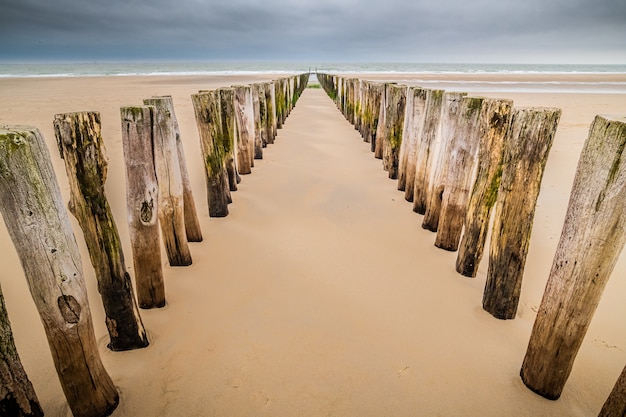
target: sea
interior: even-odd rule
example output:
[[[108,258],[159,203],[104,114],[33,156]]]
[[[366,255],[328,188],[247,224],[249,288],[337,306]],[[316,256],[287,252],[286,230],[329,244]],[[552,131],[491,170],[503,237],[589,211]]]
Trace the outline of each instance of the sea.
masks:
[[[404,74],[542,74],[611,74],[626,75],[626,65],[572,64],[508,64],[444,63],[398,63],[354,62],[350,63],[332,62],[238,62],[135,62],[131,63],[101,62],[59,63],[0,63],[0,78],[51,77],[128,76],[230,75],[270,74],[292,74],[306,72],[312,73],[311,81],[315,82],[315,72],[353,74],[356,78],[360,74],[388,74],[398,80]],[[412,76],[410,82],[433,88],[454,89],[462,86],[465,91],[499,91],[503,89],[507,91],[532,92],[596,92],[626,94],[626,82],[544,82],[496,81],[492,82],[480,81],[457,81],[451,80],[446,82],[427,80],[420,80]]]

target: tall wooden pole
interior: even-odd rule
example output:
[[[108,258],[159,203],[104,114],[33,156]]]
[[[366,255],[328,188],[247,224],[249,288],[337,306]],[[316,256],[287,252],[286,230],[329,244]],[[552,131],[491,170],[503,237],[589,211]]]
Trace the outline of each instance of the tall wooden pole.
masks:
[[[237,127],[237,141],[236,145],[237,149],[238,170],[240,174],[250,174],[254,165],[255,124],[254,111],[254,105],[251,86],[234,86],[235,112],[235,119]]]
[[[146,347],[149,343],[139,312],[130,277],[126,270],[120,239],[104,190],[108,164],[101,133],[100,114],[95,112],[57,114],[54,119],[54,126],[58,147],[64,162],[70,186],[71,195],[69,208],[80,224],[95,272],[106,315],[106,323],[110,338],[109,348],[115,351],[128,350]]]
[[[76,417],[98,417],[110,415],[118,405],[119,396],[111,379],[102,364],[94,332],[84,279],[80,255],[52,166],[49,152],[38,129],[26,126],[0,128],[0,208],[9,234],[17,251],[32,296],[42,321],[59,379],[72,413]]]
[[[413,188],[415,177],[416,162],[420,151],[418,144],[422,135],[426,113],[426,108],[427,98],[429,90],[418,87],[408,87],[407,92],[405,116],[403,130],[403,135],[399,157],[398,180],[397,188],[401,191],[405,191],[408,185],[411,190],[410,195],[410,201],[412,201],[413,192]]]
[[[533,391],[549,399],[559,398],[603,291],[626,241],[626,126],[626,117],[608,116],[596,116],[591,128],[579,161],[560,240],[555,255],[543,298],[537,315],[521,370],[522,381]]]

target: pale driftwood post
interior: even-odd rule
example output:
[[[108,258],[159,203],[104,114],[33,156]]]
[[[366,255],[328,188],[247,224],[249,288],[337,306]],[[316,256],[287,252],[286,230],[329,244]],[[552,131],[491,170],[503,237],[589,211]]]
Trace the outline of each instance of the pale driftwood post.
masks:
[[[459,114],[463,98],[467,95],[466,93],[452,92],[445,92],[443,99],[442,112],[439,132],[436,139],[439,145],[439,150],[433,164],[433,177],[429,187],[426,210],[423,220],[422,227],[433,232],[437,231],[439,220],[444,189],[447,173],[454,133],[456,129],[456,124],[460,121]]]
[[[276,86],[275,82],[269,82],[264,84],[265,86],[265,92],[267,115],[267,144],[273,144],[277,135],[277,123],[276,100]]]
[[[187,266],[193,264],[186,234],[185,223],[182,179],[176,143],[176,134],[170,109],[166,100],[159,98],[144,99],[144,105],[150,105],[155,107],[153,123],[153,145],[154,163],[159,191],[158,212],[159,222],[170,266]]]
[[[161,259],[160,239],[158,219],[159,189],[154,165],[153,148],[153,138],[155,110],[154,106],[143,106],[141,107],[122,107],[120,111],[121,115],[122,137],[123,150],[126,163],[126,189],[128,219],[138,302],[141,309],[158,308],[165,306],[165,292]]]
[[[373,146],[374,157],[377,159],[383,159],[383,143],[387,134],[386,124],[387,112],[387,105],[389,93],[390,85],[392,85],[388,83],[384,83],[382,87],[379,111],[377,128],[375,136],[376,136]]]
[[[545,167],[561,113],[561,109],[531,108],[514,109],[505,142],[501,183],[498,189],[490,246],[487,280],[483,297],[483,308],[495,317],[501,319],[513,319],[516,314],[537,200]]]
[[[254,165],[255,120],[254,115],[254,105],[252,95],[252,86],[234,86],[235,112],[235,119],[237,127],[237,140],[236,147],[237,151],[238,171],[241,174],[250,174]]]
[[[502,162],[504,150],[504,140],[510,123],[513,101],[509,100],[485,98],[480,118],[480,137],[477,170],[467,209],[463,237],[462,237],[456,262],[456,271],[467,277],[475,277],[482,257],[490,221],[491,210],[496,201],[502,173]]]
[[[267,144],[266,119],[267,116],[266,109],[264,86],[261,84],[253,84],[253,107],[255,128],[254,147],[254,159],[263,159],[263,147]]]
[[[96,111],[54,115],[54,129],[60,154],[65,163],[71,193],[69,208],[80,224],[95,272],[106,315],[106,323],[110,338],[109,349],[116,351],[128,350],[146,347],[149,343],[138,309],[130,277],[126,270],[120,239],[104,190],[108,165],[101,133],[100,115]]]
[[[435,246],[445,250],[456,251],[460,240],[464,222],[469,194],[472,182],[472,175],[476,161],[479,137],[479,121],[483,97],[464,97],[461,103],[461,107],[450,147],[450,153],[443,193]]]
[[[220,95],[218,91],[210,91],[191,95],[199,134],[206,178],[209,217],[224,217],[228,215],[228,205],[231,201],[230,191],[225,163],[224,136],[222,125],[222,116]]]
[[[233,88],[221,88],[217,90],[220,96],[221,108],[222,135],[225,163],[230,191],[237,191],[237,184],[240,182],[235,155],[236,128],[237,129],[235,118],[235,93]]]
[[[607,399],[604,404],[598,416],[599,417],[605,417],[626,416],[626,366],[620,375]]]
[[[0,133],[0,210],[20,260],[33,299],[40,315],[60,382],[73,415],[77,417],[97,417],[110,415],[117,406],[119,398],[116,388],[102,364],[94,332],[79,252],[66,210],[63,205],[59,188],[52,166],[49,152],[39,131],[35,127],[16,126],[1,128]]]
[[[4,416],[27,417],[43,417],[44,414],[32,385],[23,367],[15,345],[12,331],[1,288],[0,289],[0,415]]]
[[[399,191],[406,191],[407,182],[410,182],[411,193],[411,202],[413,193],[413,185],[415,177],[415,164],[419,150],[418,149],[418,142],[420,139],[424,125],[427,97],[429,90],[418,87],[408,87],[407,91],[406,106],[403,130],[403,136],[399,156],[398,182],[397,187]]]
[[[562,232],[541,304],[537,315],[521,370],[522,381],[533,391],[549,399],[559,398],[606,284],[626,242],[626,159],[626,116],[596,116],[591,128],[579,161]]]
[[[160,96],[155,98],[163,100],[169,110],[171,116],[174,124],[174,129],[176,136],[176,141],[177,151],[182,181],[183,191],[185,228],[188,242],[201,242],[203,239],[200,225],[196,209],[192,191],[191,183],[187,167],[187,163],[178,123],[174,110],[173,100],[171,96]]]
[[[428,192],[430,188],[430,183],[435,158],[437,133],[440,125],[443,101],[444,90],[429,90],[424,127],[422,133],[419,139],[417,157],[415,164],[415,175],[412,182],[406,186],[410,185],[413,189],[412,193],[408,187],[405,193],[405,200],[413,202],[413,211],[425,215],[427,202],[429,197]]]

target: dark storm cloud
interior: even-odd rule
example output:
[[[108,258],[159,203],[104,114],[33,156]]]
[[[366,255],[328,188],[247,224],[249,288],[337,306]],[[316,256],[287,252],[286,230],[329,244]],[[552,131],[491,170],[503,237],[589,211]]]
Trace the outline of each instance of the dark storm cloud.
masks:
[[[103,1],[81,0],[2,0],[0,19],[0,58],[69,58],[101,59],[110,58],[263,59],[294,59],[299,58],[415,61],[458,60],[521,61],[523,57],[582,61],[598,59],[626,63],[626,3],[622,0],[552,0],[501,1],[495,0],[359,0],[332,1],[328,0],[231,0],[227,1],[185,0],[115,0]]]

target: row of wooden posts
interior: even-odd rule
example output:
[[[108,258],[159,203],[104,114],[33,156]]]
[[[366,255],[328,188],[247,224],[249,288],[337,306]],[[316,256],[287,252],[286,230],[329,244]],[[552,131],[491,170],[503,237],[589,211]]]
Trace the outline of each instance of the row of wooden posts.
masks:
[[[104,189],[107,173],[107,162],[98,112],[59,114],[54,117],[54,129],[60,154],[65,164],[71,195],[68,207],[81,227],[96,276],[105,313],[111,351],[119,351],[147,347],[149,342],[138,308],[163,307],[166,303],[162,269],[160,234],[171,266],[186,266],[192,263],[188,242],[203,241],[195,206],[172,98],[165,96],[145,99],[142,106],[121,107],[122,142],[126,164],[127,206],[137,297],[125,265],[120,239]],[[119,394],[100,359],[87,298],[81,259],[44,139],[36,126],[0,126],[0,209],[22,265],[29,288],[41,318],[58,375],[70,408],[75,417],[98,417],[110,415],[118,405]],[[308,82],[309,73],[268,82],[201,92],[192,95],[206,176],[209,216],[226,217],[231,199],[230,192],[236,190],[241,175],[250,173],[255,159],[262,159],[264,147],[274,142],[277,133]],[[43,416],[43,411],[18,356],[3,298],[0,292],[0,415],[20,416]]]
[[[349,122],[359,131],[385,169],[417,213],[423,214],[422,227],[436,233],[435,245],[450,252],[458,250],[456,269],[462,276],[475,277],[483,254],[490,225],[489,261],[482,307],[498,319],[513,319],[516,314],[536,204],[546,163],[561,113],[559,108],[516,108],[511,100],[469,96],[462,93],[370,81],[327,74],[317,74],[318,80]],[[593,122],[579,162],[565,222],[541,305],[539,309],[521,370],[521,378],[531,390],[549,399],[558,399],[569,376],[576,356],[603,291],[626,240],[626,117],[597,116]],[[626,410],[626,367],[600,415],[623,415]]]

